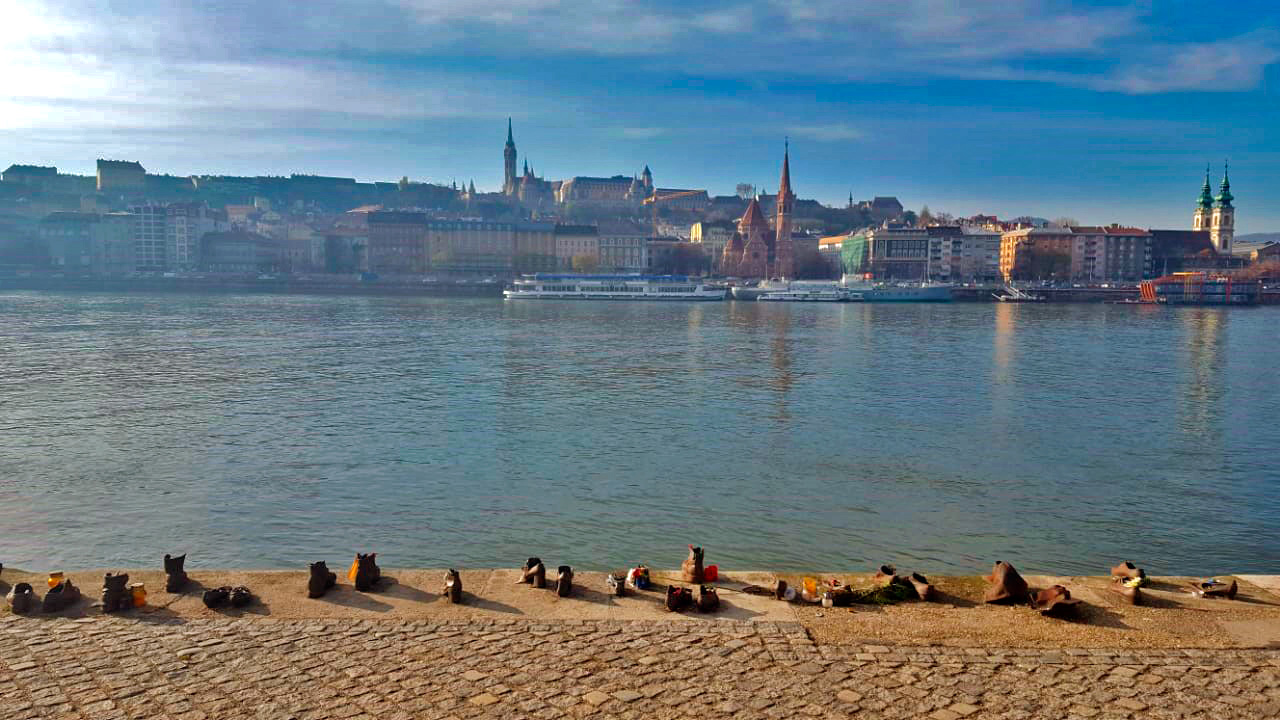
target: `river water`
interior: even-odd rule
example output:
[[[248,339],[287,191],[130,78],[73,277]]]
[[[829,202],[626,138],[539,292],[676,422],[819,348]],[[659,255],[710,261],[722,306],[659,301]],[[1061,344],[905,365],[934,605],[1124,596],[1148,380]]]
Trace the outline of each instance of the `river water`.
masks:
[[[518,566],[527,555],[598,570],[640,562],[674,568],[691,541],[723,568],[866,570],[882,562],[934,573],[974,572],[1001,558],[1028,572],[1099,573],[1128,558],[1156,573],[1280,572],[1280,309],[971,304],[603,303],[469,299],[3,293],[0,299],[0,563],[32,569],[159,566],[161,554],[189,552],[188,567],[300,568],[319,558],[339,567],[355,551],[374,551],[391,567]]]

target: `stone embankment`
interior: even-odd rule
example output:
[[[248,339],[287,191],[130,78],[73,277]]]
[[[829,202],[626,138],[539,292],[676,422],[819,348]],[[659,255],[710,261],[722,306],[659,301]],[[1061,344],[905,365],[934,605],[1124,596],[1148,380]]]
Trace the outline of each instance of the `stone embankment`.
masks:
[[[673,615],[660,609],[662,573],[656,590],[618,599],[605,594],[602,575],[581,572],[572,597],[514,584],[515,570],[467,571],[463,605],[450,605],[439,596],[441,572],[388,569],[380,591],[361,595],[344,584],[319,600],[306,599],[304,573],[203,571],[191,566],[192,592],[169,596],[159,573],[131,573],[149,586],[148,607],[106,617],[86,601],[57,616],[0,614],[0,718],[254,718],[669,717],[1047,718],[1148,717],[1264,718],[1280,714],[1280,581],[1271,577],[1242,577],[1236,601],[1194,598],[1174,579],[1156,579],[1146,607],[1128,607],[1112,599],[1103,578],[1027,578],[1033,586],[1060,580],[1086,601],[1076,621],[1047,618],[1025,607],[993,607],[974,602],[974,578],[937,578],[942,602],[830,609],[793,605],[739,591],[772,575],[735,573],[720,584],[724,610],[716,615]],[[198,600],[200,587],[235,583],[252,587],[258,600],[243,610],[210,611]],[[92,596],[102,574],[85,571],[68,575]],[[1,590],[17,580],[39,578],[5,570]],[[841,574],[844,580],[863,584],[870,576]]]

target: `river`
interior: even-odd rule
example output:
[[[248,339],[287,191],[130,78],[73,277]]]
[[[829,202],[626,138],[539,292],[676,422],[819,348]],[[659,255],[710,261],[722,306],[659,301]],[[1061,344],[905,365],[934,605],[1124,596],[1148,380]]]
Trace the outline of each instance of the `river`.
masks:
[[[529,555],[589,569],[679,565],[687,542],[707,547],[707,561],[728,568],[868,570],[884,561],[927,573],[974,573],[1003,558],[1025,571],[1099,574],[1127,558],[1155,573],[1276,572],[1280,565],[1280,308],[1183,308],[1097,305],[915,304],[613,303],[474,299],[6,292],[0,303],[0,563],[33,569],[159,566],[161,554],[188,552],[188,567],[300,568],[320,558],[340,568],[354,551],[374,551],[390,567],[517,566]]]

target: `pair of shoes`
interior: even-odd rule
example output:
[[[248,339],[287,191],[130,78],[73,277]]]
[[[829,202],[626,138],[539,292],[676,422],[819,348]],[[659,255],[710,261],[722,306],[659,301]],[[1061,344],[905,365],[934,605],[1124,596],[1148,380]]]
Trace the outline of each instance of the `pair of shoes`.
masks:
[[[668,585],[665,606],[668,611],[677,612],[689,608],[693,603],[692,595],[689,590],[683,587],[674,585]]]
[[[455,569],[449,569],[446,574],[442,594],[449,599],[450,603],[457,604],[461,604],[462,588],[462,583],[459,572]]]
[[[531,584],[536,588],[542,589],[546,587],[546,579],[545,566],[539,557],[530,557],[523,566],[521,577],[518,583],[524,583]]]
[[[336,583],[336,574],[327,568],[327,564],[323,561],[310,564],[310,577],[308,583],[308,597],[313,599],[321,597],[330,589],[334,587]]]
[[[558,566],[556,585],[555,592],[560,597],[568,597],[572,591],[572,586],[573,572],[570,566],[566,565]]]
[[[178,593],[185,587],[189,579],[183,568],[186,556],[186,554],[175,557],[165,553],[164,558],[164,570],[166,574],[166,591],[170,593]]]
[[[879,586],[900,585],[911,590],[920,601],[928,601],[932,599],[933,589],[927,578],[918,572],[914,572],[905,578],[897,575],[895,566],[888,564],[880,565],[872,580]]]
[[[101,596],[103,611],[107,613],[125,610],[134,607],[132,593],[128,587],[129,575],[124,573],[117,574],[107,573],[104,578],[104,583]]]
[[[610,572],[606,578],[606,587],[609,594],[617,597],[621,597],[625,595],[626,581],[626,573],[620,572]]]
[[[21,582],[14,585],[6,597],[12,611],[16,614],[27,614],[33,612],[40,602],[39,598],[35,593],[33,588],[29,583]]]
[[[252,595],[246,587],[242,586],[231,587],[226,585],[221,587],[208,589],[203,595],[202,599],[207,608],[213,609],[229,604],[233,607],[239,608],[248,605],[252,599]]]
[[[1220,581],[1215,578],[1211,578],[1203,580],[1190,582],[1193,594],[1201,597],[1214,598],[1224,597],[1228,599],[1233,599],[1237,596],[1238,587],[1235,579],[1231,579],[1229,583]]]
[[[44,599],[42,610],[46,613],[58,612],[67,608],[80,599],[81,591],[73,585],[69,579],[65,579],[49,590]]]
[[[984,603],[996,603],[1019,604],[1029,601],[1029,588],[1026,582],[1009,562],[997,561],[994,565],[992,573],[985,578],[989,584],[984,594]]]
[[[1111,569],[1111,575],[1113,582],[1111,589],[1121,597],[1127,603],[1133,605],[1140,605],[1142,598],[1141,587],[1148,583],[1145,571],[1130,561],[1124,561]]]
[[[376,553],[362,554],[357,553],[355,560],[348,574],[349,578],[353,583],[357,591],[366,592],[374,590],[374,586],[381,578],[380,569],[376,563]]]
[[[705,582],[705,573],[703,565],[704,556],[704,552],[703,548],[694,546],[690,544],[688,556],[681,566],[682,576],[682,581],[687,583],[698,584]]]
[[[699,586],[698,594],[696,600],[696,606],[699,612],[707,613],[716,611],[719,607],[720,603],[716,589],[709,586]]]

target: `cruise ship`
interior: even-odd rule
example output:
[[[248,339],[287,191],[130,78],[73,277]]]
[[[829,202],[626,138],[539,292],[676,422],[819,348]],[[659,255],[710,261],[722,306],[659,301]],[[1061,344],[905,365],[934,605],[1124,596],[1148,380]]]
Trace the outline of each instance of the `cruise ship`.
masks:
[[[874,283],[867,281],[860,276],[845,274],[839,285],[851,293],[859,294],[864,302],[952,302],[952,286],[943,283],[923,282],[893,284],[887,283]]]
[[[793,281],[789,283],[775,283],[760,290],[756,296],[756,300],[774,302],[848,302],[862,300],[860,294],[848,291],[832,281]]]
[[[521,277],[513,281],[510,287],[503,291],[506,299],[552,299],[694,301],[723,301],[726,294],[724,288],[711,286],[701,280],[677,275],[650,275],[630,274],[608,275],[538,273]]]

